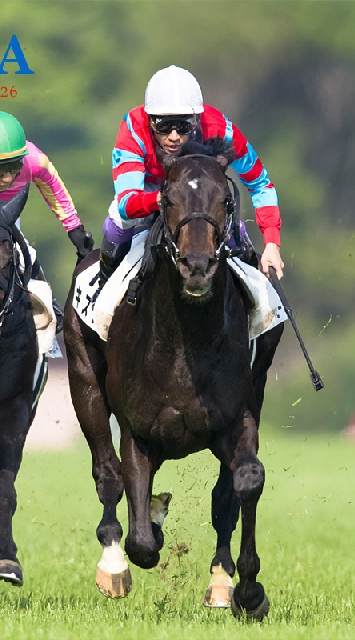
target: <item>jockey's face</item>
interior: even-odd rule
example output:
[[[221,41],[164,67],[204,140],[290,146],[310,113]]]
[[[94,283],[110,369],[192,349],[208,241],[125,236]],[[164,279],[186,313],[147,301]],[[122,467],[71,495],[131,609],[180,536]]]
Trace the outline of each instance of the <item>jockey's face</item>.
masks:
[[[11,187],[14,181],[19,174],[23,165],[23,159],[21,159],[14,161],[16,162],[6,163],[0,164],[0,192],[5,191]]]
[[[11,187],[18,174],[18,173],[14,175],[13,174],[9,172],[3,173],[0,171],[0,192],[5,191]]]
[[[183,116],[179,115],[175,116],[169,115],[171,116],[152,116],[150,119],[151,130],[156,141],[163,151],[170,155],[178,155],[182,145],[188,140],[196,125],[196,119],[188,116]]]
[[[164,152],[170,155],[178,155],[182,145],[188,140],[190,134],[180,134],[174,129],[168,134],[159,134],[154,131],[154,136],[158,144]]]

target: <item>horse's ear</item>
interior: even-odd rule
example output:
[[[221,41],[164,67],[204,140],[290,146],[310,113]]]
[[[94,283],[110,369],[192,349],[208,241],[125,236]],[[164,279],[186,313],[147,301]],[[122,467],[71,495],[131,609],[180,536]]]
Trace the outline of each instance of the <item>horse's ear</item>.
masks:
[[[4,204],[0,205],[0,223],[6,226],[11,227],[13,226],[20,215],[27,201],[30,184],[28,182],[23,189],[10,200]]]
[[[229,163],[227,158],[222,154],[220,154],[216,156],[216,160],[219,165],[224,172],[225,172],[227,168]]]
[[[225,172],[229,164],[235,159],[236,155],[235,150],[231,147],[224,151],[226,152],[221,153],[216,156],[216,160],[219,165],[224,172]]]

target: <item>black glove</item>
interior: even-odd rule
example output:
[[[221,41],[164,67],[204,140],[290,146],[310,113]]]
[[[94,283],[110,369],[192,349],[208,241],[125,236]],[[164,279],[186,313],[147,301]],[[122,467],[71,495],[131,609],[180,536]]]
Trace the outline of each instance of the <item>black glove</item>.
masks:
[[[77,255],[78,257],[77,264],[87,255],[90,253],[94,245],[94,241],[91,232],[85,231],[84,227],[85,226],[81,225],[68,232],[68,235],[71,241],[75,246],[77,250]]]

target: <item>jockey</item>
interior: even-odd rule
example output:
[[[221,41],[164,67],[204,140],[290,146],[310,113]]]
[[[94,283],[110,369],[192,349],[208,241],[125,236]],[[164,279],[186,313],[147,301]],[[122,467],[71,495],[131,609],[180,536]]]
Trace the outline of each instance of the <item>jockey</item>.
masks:
[[[0,111],[0,201],[6,202],[19,193],[27,183],[34,181],[45,201],[66,230],[71,241],[77,249],[78,262],[91,251],[93,244],[91,232],[86,232],[78,216],[72,200],[65,186],[53,165],[45,154],[31,142],[26,141],[24,130],[18,120],[9,113]],[[45,279],[42,269],[33,248],[29,246],[32,262],[32,277],[38,279]],[[53,309],[55,313],[57,322],[57,333],[62,329],[63,321],[63,311],[57,301],[53,298]]]
[[[185,69],[172,65],[155,73],[147,85],[144,105],[138,106],[125,115],[120,125],[112,155],[112,167],[115,195],[103,225],[104,236],[100,256],[100,287],[104,284],[128,252],[134,232],[147,224],[160,205],[160,189],[165,177],[164,169],[155,157],[157,146],[170,155],[178,155],[181,147],[188,139],[205,140],[211,137],[220,136],[226,144],[231,143],[236,153],[236,159],[230,164],[251,195],[256,214],[256,220],[264,238],[264,250],[260,260],[261,269],[267,276],[269,267],[273,265],[279,278],[283,276],[283,262],[280,255],[280,233],[281,221],[276,191],[265,168],[251,145],[241,132],[228,118],[215,108],[204,104],[199,84],[193,75]],[[241,260],[244,248],[246,255],[252,245],[241,222]]]

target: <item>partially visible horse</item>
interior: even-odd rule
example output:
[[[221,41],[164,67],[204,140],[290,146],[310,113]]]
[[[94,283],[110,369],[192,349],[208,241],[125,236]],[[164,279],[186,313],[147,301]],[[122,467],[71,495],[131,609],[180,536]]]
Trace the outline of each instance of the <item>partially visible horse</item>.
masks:
[[[97,528],[97,536],[103,548],[96,584],[106,596],[126,596],[131,587],[129,568],[120,546],[122,528],[116,517],[116,506],[125,490],[128,503],[129,529],[124,546],[130,561],[143,568],[156,567],[163,544],[162,518],[152,516],[151,498],[154,475],[165,460],[181,458],[204,449],[210,449],[220,462],[220,474],[212,494],[212,523],[217,535],[216,552],[210,567],[212,577],[204,602],[211,606],[227,606],[232,602],[233,613],[238,617],[245,611],[250,618],[262,619],[268,610],[268,601],[261,584],[255,580],[261,566],[255,544],[256,507],[264,486],[264,468],[258,458],[258,429],[267,373],[283,330],[282,324],[257,338],[256,358],[251,368],[248,331],[249,300],[242,285],[228,267],[226,245],[234,222],[231,196],[225,171],[233,157],[231,153],[211,140],[208,145],[186,146],[182,157],[161,157],[166,173],[160,214],[148,237],[146,253],[153,236],[155,261],[138,290],[136,307],[124,299],[115,312],[106,344],[78,318],[72,306],[74,281],[66,303],[64,329],[73,406],[92,453],[92,470],[99,498],[103,505],[103,516]],[[240,555],[237,564],[240,581],[233,591],[232,580],[236,568],[229,546],[241,510],[242,514]],[[113,446],[109,423],[111,411],[121,427],[120,462]],[[95,260],[93,253],[77,269],[74,276]],[[167,509],[168,496],[163,511]]]
[[[33,318],[30,297],[27,287],[32,267],[28,249],[21,233],[14,224],[27,201],[28,186],[6,204],[0,202],[0,578],[15,585],[22,585],[23,581],[22,569],[16,555],[17,551],[12,532],[12,519],[16,509],[16,499],[15,480],[20,467],[25,440],[36,410],[36,402],[33,395],[33,385],[38,356],[35,325]],[[24,268],[19,269],[19,255],[17,248],[21,250],[24,260]]]

